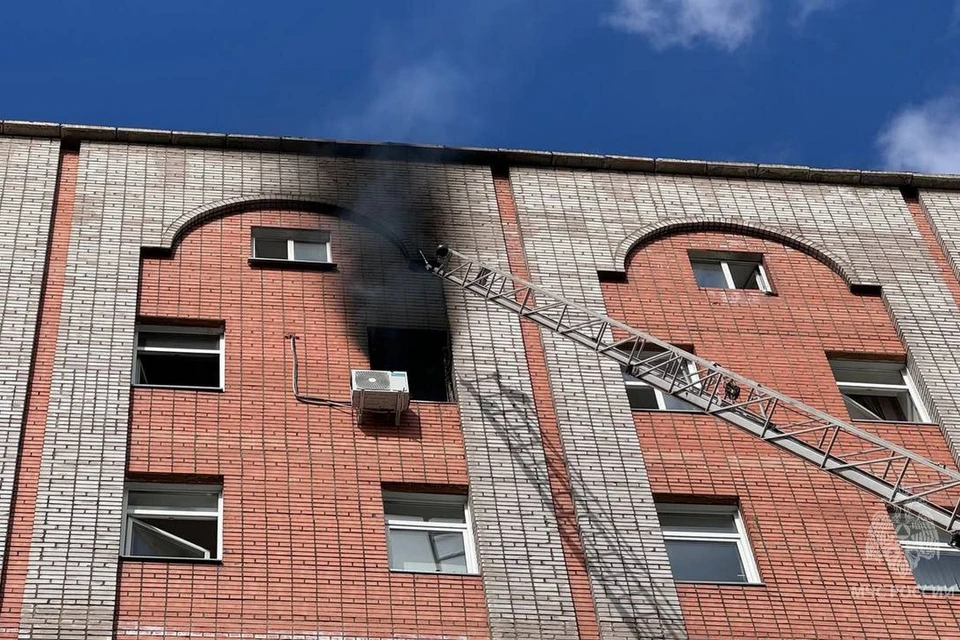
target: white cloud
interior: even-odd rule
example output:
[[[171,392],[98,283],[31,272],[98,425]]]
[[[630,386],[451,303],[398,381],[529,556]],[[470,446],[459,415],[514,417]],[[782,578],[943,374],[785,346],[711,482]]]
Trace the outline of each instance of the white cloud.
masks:
[[[617,0],[615,11],[606,17],[607,23],[619,29],[646,37],[656,49],[663,49],[673,46],[690,47],[703,41],[731,52],[747,42],[755,31],[762,11],[764,0]]]
[[[910,170],[935,173],[960,173],[960,98],[952,96],[929,101],[920,105],[911,105],[900,111],[888,124],[878,137],[878,142],[886,167],[895,170]]]
[[[795,18],[795,24],[802,25],[807,21],[809,17],[815,13],[835,9],[840,4],[841,0],[793,0],[796,7],[797,14]]]
[[[474,85],[464,72],[445,58],[439,56],[410,62],[403,67],[383,69],[377,73],[371,84],[371,91],[355,112],[340,117],[332,123],[333,134],[339,137],[376,141],[439,142],[447,141],[451,136],[457,137],[473,128],[477,119],[474,107]]]

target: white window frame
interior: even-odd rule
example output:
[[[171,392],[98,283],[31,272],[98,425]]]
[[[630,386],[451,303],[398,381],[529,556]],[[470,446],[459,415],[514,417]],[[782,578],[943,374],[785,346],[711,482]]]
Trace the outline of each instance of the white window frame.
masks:
[[[686,413],[697,413],[701,411],[691,404],[691,409],[687,410],[667,407],[665,399],[666,393],[644,381],[639,379],[634,379],[630,380],[624,379],[623,382],[625,387],[630,388],[649,388],[653,390],[657,401],[657,408],[637,408],[631,407],[631,411],[666,411]],[[690,378],[688,383],[694,383],[699,382],[699,377],[696,365],[692,362],[688,362],[687,367]]]
[[[760,575],[739,507],[732,505],[717,505],[678,503],[655,503],[658,513],[668,513],[694,515],[710,515],[721,514],[733,516],[736,533],[712,532],[698,532],[686,530],[672,530],[668,527],[661,526],[664,540],[716,542],[736,542],[746,582],[735,582],[700,580],[677,580],[684,583],[747,584],[762,584]]]
[[[290,262],[314,264],[329,264],[333,262],[330,241],[324,242],[315,242],[290,238],[286,240],[287,246],[287,256],[285,259],[281,258],[270,258],[258,256],[256,246],[258,238],[252,237],[253,246],[252,247],[253,253],[252,257],[256,260],[260,260],[280,262]],[[310,260],[301,260],[295,259],[295,243],[318,245],[324,246],[326,255],[326,259],[322,261]],[[271,242],[276,242],[279,240],[274,240],[266,239]]]
[[[648,388],[653,389],[657,403],[657,408],[638,408],[630,407],[631,411],[643,412],[664,411],[684,413],[697,413],[701,411],[692,404],[689,410],[671,408],[667,408],[665,399],[666,393],[644,381],[636,378],[631,380],[623,379],[623,383],[626,388]],[[689,379],[687,383],[699,383],[700,379],[698,370],[696,364],[692,361],[687,361],[687,367]],[[658,354],[651,353],[651,358]],[[639,350],[635,357],[639,357]],[[624,353],[630,354],[626,350]]]
[[[223,390],[225,382],[225,331],[223,327],[208,327],[169,325],[141,325],[137,324],[134,339],[135,351],[131,383],[135,387],[204,390]],[[219,354],[219,386],[168,385],[139,382],[139,353],[205,354]],[[215,335],[219,337],[218,349],[175,348],[171,347],[140,347],[139,342],[140,333],[156,333],[206,335]]]
[[[749,289],[744,289],[736,287],[729,264],[733,263],[738,264],[746,264],[757,267],[756,283],[760,292],[767,293],[772,293],[772,288],[762,261],[742,260],[715,259],[702,257],[695,257],[691,259],[691,266],[695,263],[716,263],[720,265],[726,285],[725,289],[734,290],[740,290],[749,291]]]
[[[877,369],[882,368],[887,368],[891,371],[898,370],[904,382],[900,385],[879,383],[847,382],[836,380],[837,387],[842,393],[846,388],[854,392],[858,391],[863,395],[875,395],[887,397],[906,392],[910,399],[919,420],[913,421],[908,418],[907,422],[930,423],[929,415],[911,375],[905,365],[898,363],[868,361],[840,358],[830,358],[829,362],[842,363],[847,363],[847,365],[861,365]],[[867,408],[849,397],[844,400],[856,403],[865,413],[874,413]],[[856,421],[873,422],[900,422],[881,419],[871,420],[859,419]],[[878,391],[882,393],[869,393]]]
[[[938,559],[942,555],[960,556],[960,549],[949,544],[938,540],[933,542],[922,542],[902,539],[898,536],[898,540],[905,555],[911,550],[921,552],[931,552],[935,553]],[[944,588],[939,585],[928,585],[920,584],[914,572],[914,567],[909,560],[909,555],[905,558],[910,566],[911,572],[917,585],[920,590],[940,590]],[[890,514],[892,520],[894,514]],[[954,592],[957,590],[950,590]]]
[[[121,537],[122,556],[127,559],[167,560],[172,561],[195,561],[200,559],[177,556],[140,556],[131,554],[133,520],[137,517],[192,520],[217,520],[217,554],[214,558],[207,550],[195,544],[143,522],[137,524],[176,542],[202,551],[206,554],[203,560],[221,560],[223,553],[223,485],[175,483],[129,482],[125,484],[123,499],[123,523]],[[216,491],[218,498],[216,510],[199,511],[195,509],[189,510],[179,510],[174,507],[132,507],[127,503],[130,491],[175,494],[202,493],[208,494]]]
[[[462,494],[438,494],[395,491],[383,491],[383,501],[402,502],[413,504],[437,504],[462,506],[464,513],[464,523],[419,522],[406,520],[394,520],[385,512],[385,529],[388,545],[390,530],[422,531],[448,533],[462,533],[467,571],[463,573],[433,572],[401,569],[390,569],[391,571],[401,573],[424,573],[432,575],[477,575],[479,572],[470,506],[467,496]]]

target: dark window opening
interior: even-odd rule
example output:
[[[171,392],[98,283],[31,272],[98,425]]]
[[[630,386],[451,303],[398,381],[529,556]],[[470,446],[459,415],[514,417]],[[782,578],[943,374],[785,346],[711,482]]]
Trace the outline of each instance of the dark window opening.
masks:
[[[137,358],[137,384],[152,386],[174,386],[216,388],[220,388],[220,354],[149,353],[141,351]]]
[[[182,387],[204,389],[222,389],[222,363],[223,353],[222,330],[202,327],[147,325],[137,327],[137,344],[133,381],[135,385],[169,387]]]
[[[200,520],[161,518],[131,518],[131,529],[130,556],[151,557],[217,558],[218,554],[218,524],[216,520]]]
[[[444,402],[451,398],[451,362],[448,332],[443,330],[411,329],[372,327],[368,329],[370,364],[372,370],[407,371],[411,399]]]

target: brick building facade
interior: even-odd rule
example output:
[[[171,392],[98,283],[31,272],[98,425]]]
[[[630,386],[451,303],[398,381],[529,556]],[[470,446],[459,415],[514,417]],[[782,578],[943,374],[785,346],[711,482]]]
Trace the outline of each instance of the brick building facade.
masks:
[[[960,596],[933,589],[956,573],[954,552],[930,539],[913,551],[880,500],[714,417],[687,410],[623,374],[617,364],[463,291],[419,268],[420,254],[441,242],[736,371],[953,469],[960,451],[960,177],[490,150],[431,148],[3,122],[0,128],[0,311],[0,507],[3,548],[0,638],[551,638],[960,638]],[[378,416],[360,421],[351,406],[351,370],[387,368],[409,370],[413,398],[398,422]],[[428,539],[435,568],[414,555]],[[301,259],[321,246],[325,257]]]

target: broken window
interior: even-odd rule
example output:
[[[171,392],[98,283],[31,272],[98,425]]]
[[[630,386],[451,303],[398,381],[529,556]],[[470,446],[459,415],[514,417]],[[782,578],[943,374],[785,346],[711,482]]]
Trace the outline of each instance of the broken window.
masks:
[[[133,383],[139,386],[192,388],[197,389],[223,389],[223,328],[204,327],[145,325],[136,327],[136,353]]]
[[[370,356],[370,366],[372,370],[403,371],[407,373],[411,400],[447,401],[452,397],[449,337],[447,331],[440,330],[369,327],[368,332],[368,341]]]
[[[123,556],[133,558],[199,559],[218,559],[220,555],[220,523],[222,511],[222,491],[220,486],[207,485],[146,483],[129,483],[126,488],[123,540]]]

